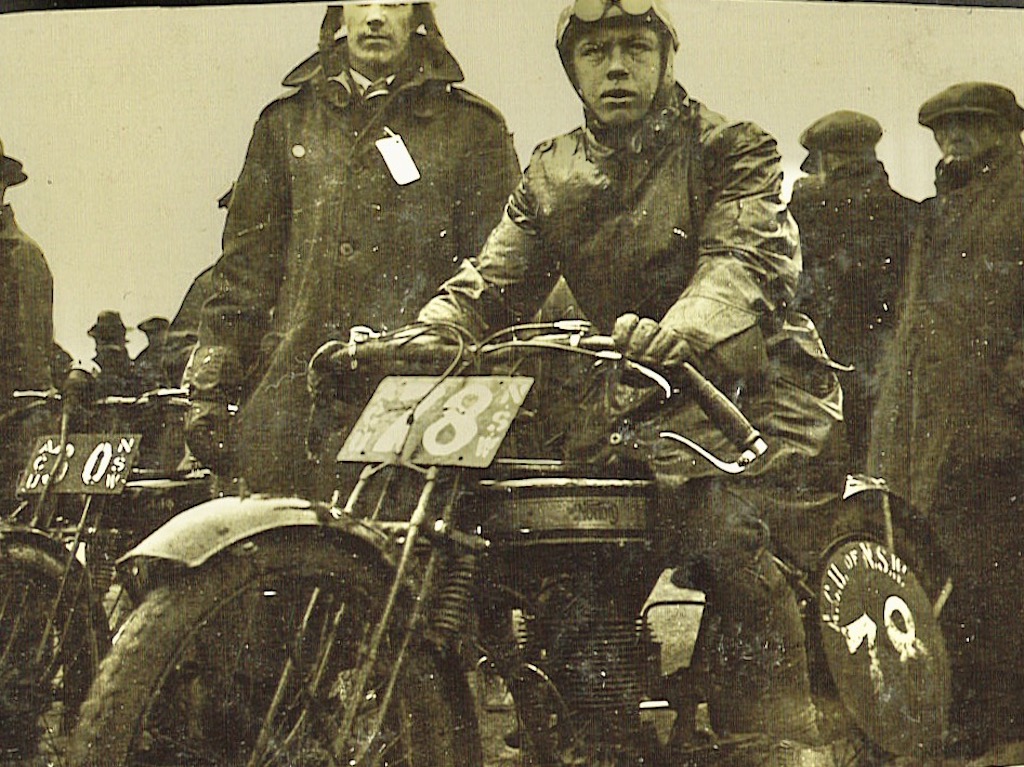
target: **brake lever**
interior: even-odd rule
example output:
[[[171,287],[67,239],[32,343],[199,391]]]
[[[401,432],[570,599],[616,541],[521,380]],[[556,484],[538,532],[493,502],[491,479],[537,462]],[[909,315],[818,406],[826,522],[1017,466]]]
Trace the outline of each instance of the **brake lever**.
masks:
[[[741,474],[756,460],[768,450],[767,444],[763,439],[759,438],[745,450],[741,454],[735,461],[730,462],[722,460],[697,443],[677,433],[669,431],[661,431],[658,436],[681,443],[700,456],[724,473],[735,475]]]
[[[596,358],[622,363],[627,370],[642,376],[659,386],[665,394],[666,399],[670,399],[673,395],[673,387],[666,377],[657,371],[627,358],[621,352],[610,350],[598,350],[593,353]]]

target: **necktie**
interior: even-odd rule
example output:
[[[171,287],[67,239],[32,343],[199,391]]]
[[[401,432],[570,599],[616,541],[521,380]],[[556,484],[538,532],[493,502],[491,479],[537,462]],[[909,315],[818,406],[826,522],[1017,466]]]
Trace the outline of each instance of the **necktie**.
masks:
[[[386,96],[389,92],[388,87],[387,78],[381,78],[371,82],[362,95],[365,101],[369,101],[375,98]]]

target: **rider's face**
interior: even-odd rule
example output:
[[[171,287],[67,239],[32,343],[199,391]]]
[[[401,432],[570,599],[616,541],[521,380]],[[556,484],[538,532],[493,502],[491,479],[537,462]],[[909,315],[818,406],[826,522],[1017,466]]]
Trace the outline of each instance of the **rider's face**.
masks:
[[[633,25],[617,26],[598,26],[582,33],[572,49],[572,64],[581,97],[600,122],[609,127],[624,127],[639,121],[650,109],[661,78],[661,44],[657,33],[648,27]]]
[[[398,4],[361,3],[344,5],[344,19],[348,32],[348,52],[351,66],[366,77],[373,79],[394,74],[402,64],[408,54],[413,29],[414,3]]]

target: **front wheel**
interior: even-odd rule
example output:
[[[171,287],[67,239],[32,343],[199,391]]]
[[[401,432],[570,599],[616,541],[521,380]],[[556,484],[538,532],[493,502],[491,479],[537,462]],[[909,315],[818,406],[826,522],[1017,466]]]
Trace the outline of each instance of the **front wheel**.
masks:
[[[295,541],[279,537],[247,542],[203,567],[149,593],[123,627],[91,691],[71,743],[71,761],[78,765],[260,765],[301,766],[418,765],[452,767],[478,763],[479,742],[469,706],[459,692],[459,675],[414,638],[402,654],[400,637],[385,637],[366,684],[356,698],[357,669],[388,592],[388,571],[366,557],[340,549],[324,539]],[[388,679],[401,654],[401,670],[386,710],[380,703],[388,696]],[[340,733],[346,710],[356,713],[349,738]],[[401,625],[408,611],[395,610]]]
[[[31,760],[40,757],[53,764],[63,765],[64,741],[96,671],[105,635],[98,637],[93,624],[101,620],[91,600],[91,589],[85,572],[76,562],[32,542],[12,538],[0,541],[0,723],[0,763]]]

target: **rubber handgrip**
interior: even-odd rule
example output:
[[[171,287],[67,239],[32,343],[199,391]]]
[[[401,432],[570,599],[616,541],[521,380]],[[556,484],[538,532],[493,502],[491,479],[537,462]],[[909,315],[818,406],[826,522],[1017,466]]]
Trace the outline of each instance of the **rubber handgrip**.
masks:
[[[708,417],[738,449],[745,450],[754,445],[760,438],[760,434],[731,400],[689,363],[683,363],[681,369],[685,377],[687,386],[698,404]]]

